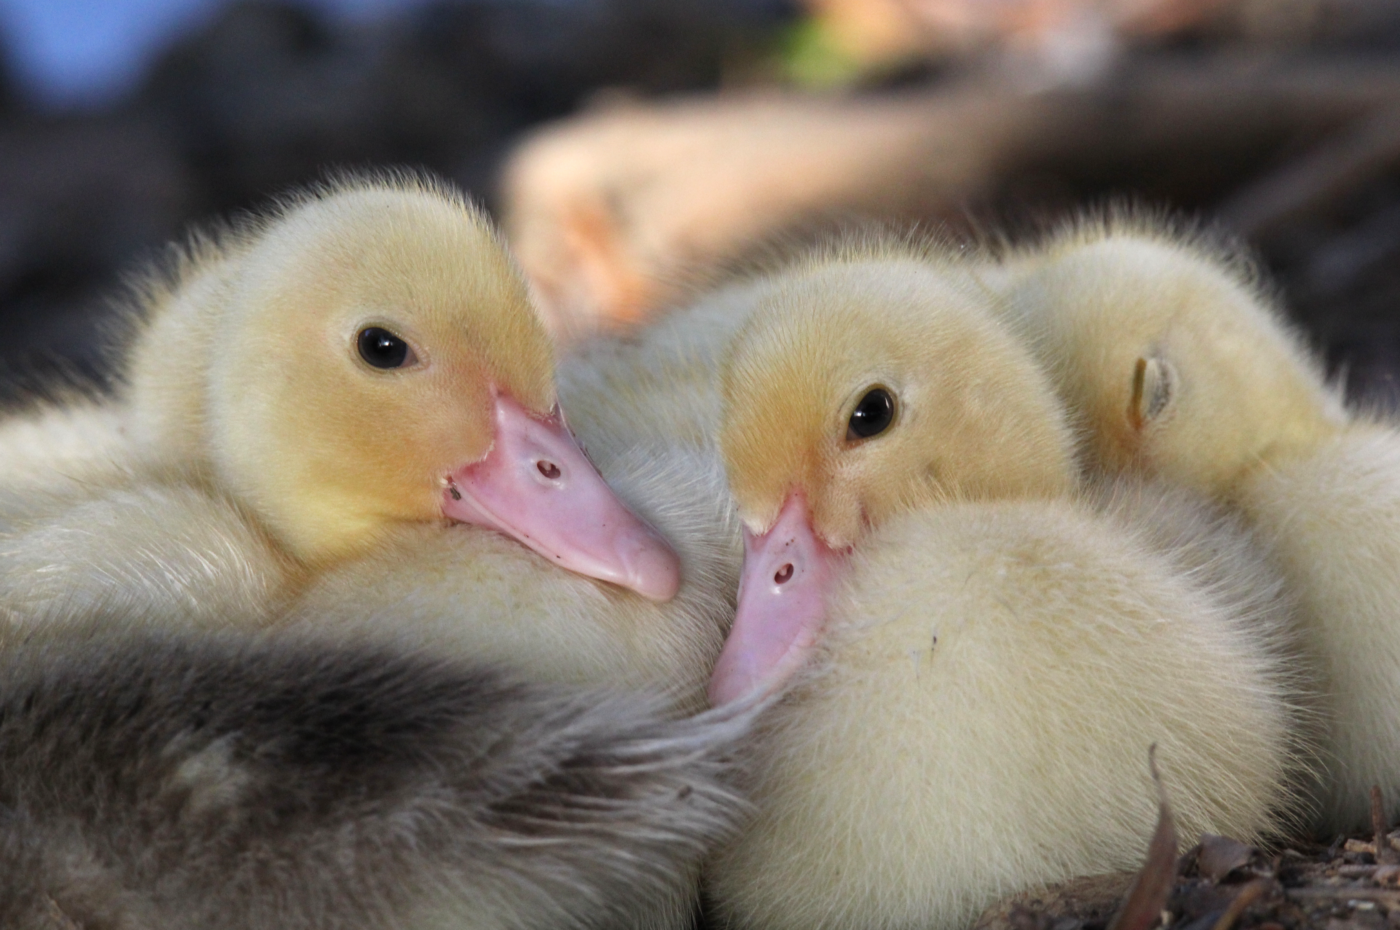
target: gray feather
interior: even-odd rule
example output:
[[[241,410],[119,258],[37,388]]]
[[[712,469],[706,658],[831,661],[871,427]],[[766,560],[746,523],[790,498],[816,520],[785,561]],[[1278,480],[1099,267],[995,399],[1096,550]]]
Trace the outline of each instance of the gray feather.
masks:
[[[8,928],[178,928],[665,927],[689,923],[698,861],[744,814],[744,803],[726,786],[733,746],[749,725],[746,713],[714,713],[672,721],[658,698],[515,682],[501,673],[377,649],[268,637],[127,632],[10,647],[0,659],[0,926]]]

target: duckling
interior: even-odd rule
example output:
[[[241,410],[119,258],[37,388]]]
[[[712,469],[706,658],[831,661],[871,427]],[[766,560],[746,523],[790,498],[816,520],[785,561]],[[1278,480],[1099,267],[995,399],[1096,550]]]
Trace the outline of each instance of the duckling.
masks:
[[[748,711],[674,720],[655,697],[598,689],[524,683],[484,663],[460,664],[342,642],[240,632],[193,635],[187,630],[142,631],[97,623],[82,636],[30,639],[0,654],[0,925],[16,930],[61,926],[281,930],[402,927],[530,928],[686,926],[701,855],[731,832],[747,808],[729,783],[733,747],[753,715]]]
[[[753,742],[753,823],[708,865],[708,894],[722,924],[735,927],[959,927],[1002,894],[1076,875],[1133,868],[1156,820],[1147,757],[1154,743],[1183,837],[1205,830],[1256,840],[1282,825],[1300,745],[1276,581],[1232,520],[1182,511],[1171,530],[1139,524],[1154,490],[1091,498],[1078,492],[1070,426],[1045,374],[996,316],[972,269],[938,253],[875,239],[821,251],[776,277],[724,361],[720,445],[745,532],[745,559],[736,618],[708,688],[714,704],[785,688]],[[1218,587],[1188,569],[1220,560],[1253,573],[1248,582]]]
[[[1400,810],[1400,436],[1392,423],[1349,410],[1298,333],[1287,324],[1247,260],[1204,239],[1142,216],[1081,219],[1039,247],[1016,254],[1021,271],[1005,276],[1006,312],[1044,362],[1058,390],[1080,417],[1086,460],[1104,471],[1158,476],[1206,492],[1243,513],[1278,560],[1298,601],[1300,637],[1317,676],[1327,718],[1321,749],[1328,769],[1319,791],[1317,828],[1331,835],[1369,824],[1369,787],[1380,785],[1392,819]]]
[[[487,219],[450,190],[421,182],[349,182],[297,201],[210,260],[159,310],[131,359],[134,441],[204,460],[219,482],[258,514],[292,556],[313,567],[368,550],[388,527],[452,519],[503,531],[566,568],[618,583],[663,601],[675,593],[677,565],[664,542],[617,503],[574,443],[557,407],[550,342],[529,302],[525,283]]]
[[[393,534],[429,528],[443,535],[449,520],[507,534],[555,564],[665,602],[679,586],[679,564],[667,542],[617,500],[573,441],[556,401],[551,344],[529,303],[524,282],[485,216],[445,187],[418,179],[347,180],[290,200],[271,216],[193,244],[172,275],[154,278],[145,290],[150,319],[130,349],[122,417],[130,450],[117,479],[79,482],[22,507],[0,555],[13,615],[61,614],[86,587],[91,600],[125,593],[122,579],[165,564],[148,578],[156,594],[144,607],[186,615],[188,580],[206,575],[223,553],[271,579],[270,587],[292,595],[319,573],[369,552]],[[191,531],[186,535],[148,532],[151,524],[172,520]],[[107,533],[93,533],[92,510],[107,514]],[[224,612],[219,597],[208,597],[211,615]],[[546,564],[537,560],[522,571],[539,575]],[[47,596],[61,575],[63,598]],[[212,503],[191,511],[201,493]]]

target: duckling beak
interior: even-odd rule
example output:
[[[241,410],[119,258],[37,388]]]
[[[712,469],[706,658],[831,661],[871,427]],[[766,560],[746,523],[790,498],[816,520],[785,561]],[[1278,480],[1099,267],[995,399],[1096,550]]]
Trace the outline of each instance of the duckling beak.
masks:
[[[744,530],[745,555],[736,616],[709,683],[707,696],[714,707],[743,698],[757,691],[773,691],[807,660],[823,629],[827,596],[845,561],[845,554],[830,548],[814,532],[805,502],[799,493],[789,496],[772,528],[760,537]]]
[[[508,396],[498,395],[495,401],[493,446],[483,459],[454,471],[448,478],[441,509],[447,518],[492,528],[515,539],[568,570],[629,588],[654,601],[667,601],[675,595],[680,585],[679,557],[660,534],[623,505],[577,445],[557,409],[547,418],[536,417]]]

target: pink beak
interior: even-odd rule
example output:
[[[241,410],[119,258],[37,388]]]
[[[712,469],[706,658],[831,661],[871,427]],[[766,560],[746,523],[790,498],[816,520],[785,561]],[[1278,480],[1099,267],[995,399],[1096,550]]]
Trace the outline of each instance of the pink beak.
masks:
[[[679,558],[661,535],[627,508],[615,495],[577,445],[557,410],[545,419],[536,418],[508,396],[498,395],[494,404],[494,444],[485,458],[451,473],[443,499],[442,513],[451,519],[486,526],[506,534],[568,570],[629,588],[654,601],[670,600],[681,584]]]
[[[803,498],[796,493],[788,499],[771,529],[761,537],[744,530],[745,555],[734,622],[709,681],[708,694],[711,704],[716,706],[743,698],[757,691],[769,692],[779,687],[804,663],[816,645],[824,625],[827,598],[846,556],[830,548],[814,534]]]

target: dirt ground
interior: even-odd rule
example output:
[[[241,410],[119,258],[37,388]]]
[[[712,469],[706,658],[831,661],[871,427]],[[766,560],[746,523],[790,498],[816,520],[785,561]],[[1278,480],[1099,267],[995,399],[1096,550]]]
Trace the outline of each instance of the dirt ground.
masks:
[[[1164,808],[1141,872],[1090,876],[1058,886],[1013,896],[988,909],[977,922],[974,930],[1151,930],[1156,927],[1196,930],[1376,930],[1400,926],[1400,829],[1387,829],[1373,804],[1374,831],[1370,836],[1338,837],[1330,846],[1291,840],[1264,851],[1225,837],[1206,835],[1179,857],[1168,806]]]

